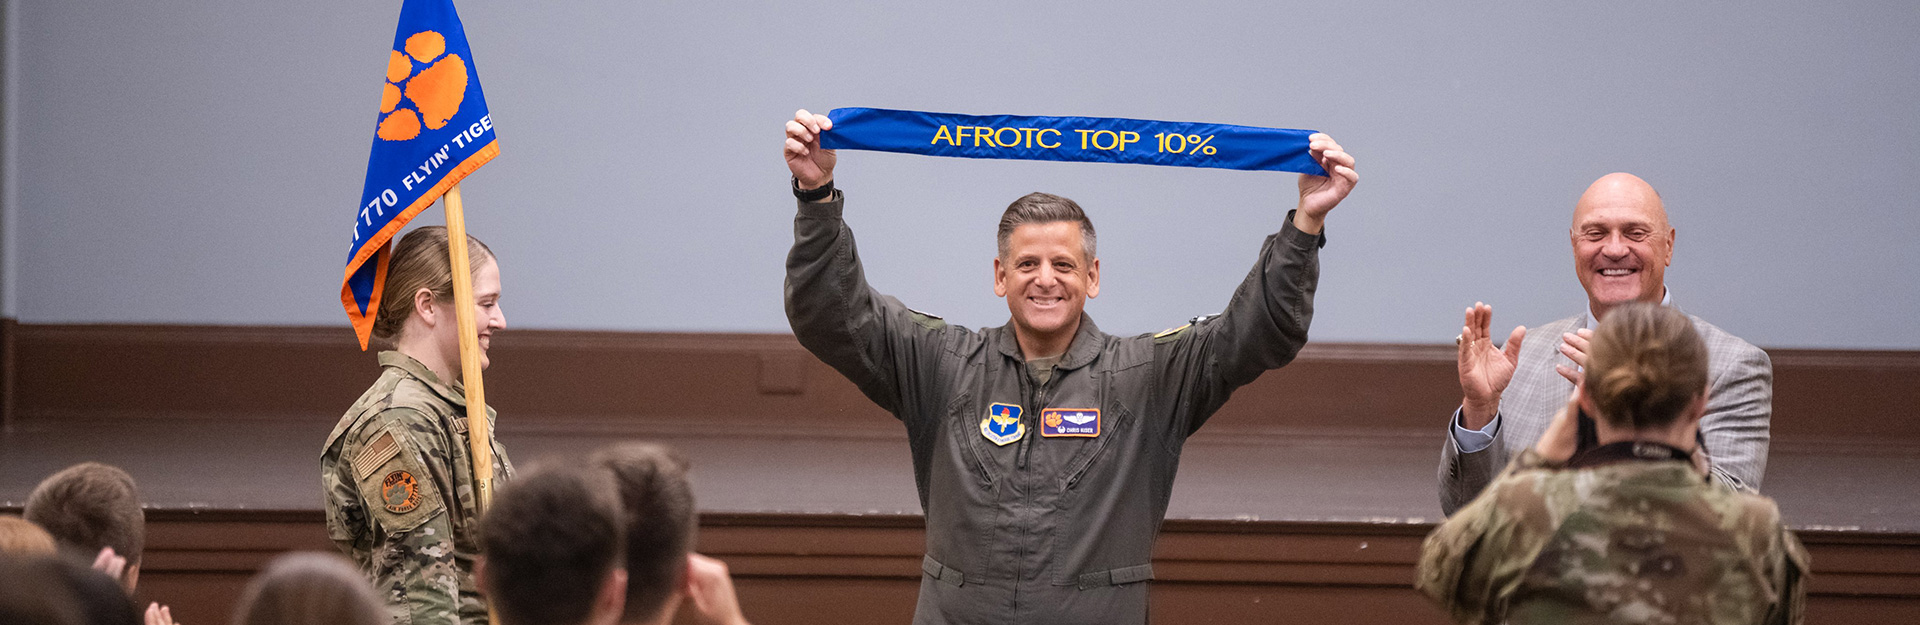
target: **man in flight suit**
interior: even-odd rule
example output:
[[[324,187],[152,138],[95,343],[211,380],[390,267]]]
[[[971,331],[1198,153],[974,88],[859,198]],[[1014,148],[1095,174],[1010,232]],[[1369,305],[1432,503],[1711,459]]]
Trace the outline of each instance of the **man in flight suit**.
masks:
[[[1012,203],[1001,220],[994,269],[996,295],[1007,298],[1012,320],[1002,327],[973,331],[909,309],[867,285],[851,232],[841,219],[844,194],[832,187],[835,153],[817,143],[832,121],[802,110],[786,126],[785,156],[799,204],[785,287],[786,312],[799,341],[906,425],[928,546],[914,623],[1144,623],[1152,545],[1166,510],[1182,444],[1240,386],[1290,361],[1307,339],[1325,216],[1358,182],[1353,158],[1327,135],[1313,134],[1310,153],[1331,175],[1300,177],[1298,207],[1262,246],[1257,262],[1223,312],[1165,332],[1124,338],[1102,333],[1081,310],[1100,291],[1093,225],[1072,200],[1036,192]]]

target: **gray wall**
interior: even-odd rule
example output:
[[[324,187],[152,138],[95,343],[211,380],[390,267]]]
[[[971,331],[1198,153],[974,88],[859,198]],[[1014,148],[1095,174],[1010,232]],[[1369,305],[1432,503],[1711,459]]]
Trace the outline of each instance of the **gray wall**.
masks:
[[[1669,281],[1681,305],[1760,345],[1920,349],[1920,255],[1909,246],[1920,230],[1920,37],[1920,6],[1908,1],[1696,3],[1278,3],[1272,2],[1059,3],[471,2],[461,4],[504,153],[465,184],[470,227],[502,256],[511,327],[689,331],[786,331],[779,298],[792,209],[779,156],[780,125],[797,107],[873,106],[961,112],[1122,116],[1325,129],[1357,154],[1363,184],[1331,217],[1315,339],[1439,343],[1456,333],[1462,308],[1481,298],[1497,305],[1496,325],[1535,324],[1583,310],[1565,233],[1573,201],[1591,179],[1618,169],[1641,174],[1664,192],[1680,235]],[[328,324],[345,326],[337,289],[398,3],[115,2],[19,1],[7,59],[19,70],[6,119],[19,188],[7,185],[6,305],[25,323]],[[1292,201],[1293,175],[1110,165],[963,160],[844,152],[839,177],[873,282],[912,305],[972,326],[1004,323],[1006,309],[989,291],[992,226],[1005,203],[1033,189],[1065,194],[1088,206],[1100,228],[1105,285],[1089,309],[1110,333],[1150,332],[1220,308]]]

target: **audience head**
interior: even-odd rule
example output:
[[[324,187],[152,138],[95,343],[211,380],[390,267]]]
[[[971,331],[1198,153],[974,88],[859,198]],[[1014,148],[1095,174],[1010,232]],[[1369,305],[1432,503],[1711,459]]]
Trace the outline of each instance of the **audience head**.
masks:
[[[1660,196],[1647,182],[1630,174],[1614,172],[1595,181],[1578,200],[1570,232],[1578,278],[1589,297],[1589,306],[1598,318],[1604,319],[1614,305],[1635,301],[1659,303],[1665,297],[1664,269],[1671,264],[1675,236]]]
[[[37,525],[18,516],[0,515],[0,556],[26,557],[31,556],[51,556],[56,554],[55,542],[51,535]]]
[[[117,580],[83,565],[71,558],[48,556],[24,557],[0,554],[0,622],[9,625],[139,625],[142,617]]]
[[[231,625],[386,625],[392,620],[383,603],[359,569],[338,555],[311,552],[285,554],[277,558],[245,588],[234,610]]]
[[[565,625],[614,623],[620,618],[625,592],[621,516],[609,493],[613,488],[604,472],[575,467],[549,467],[520,475],[500,491],[482,520],[479,533],[483,557],[477,571],[480,587],[491,599],[502,625]]]
[[[682,455],[664,445],[632,442],[601,449],[592,456],[590,463],[610,473],[623,513],[628,581],[623,621],[629,623],[653,622],[669,611],[687,581],[688,559],[695,541],[697,522],[693,497],[686,475],[689,465]]]
[[[105,464],[86,462],[66,468],[43,481],[32,491],[24,508],[24,517],[44,529],[63,547],[90,562],[102,548],[110,548],[128,562],[122,582],[130,590],[136,585],[144,543],[144,514],[140,506],[134,480],[125,471]]]
[[[1708,355],[1705,345],[1687,316],[1674,308],[1644,303],[1619,305],[1602,321],[1590,341],[1584,389],[1584,407],[1612,428],[1625,431],[1662,431],[1699,419],[1704,414],[1708,376]]]

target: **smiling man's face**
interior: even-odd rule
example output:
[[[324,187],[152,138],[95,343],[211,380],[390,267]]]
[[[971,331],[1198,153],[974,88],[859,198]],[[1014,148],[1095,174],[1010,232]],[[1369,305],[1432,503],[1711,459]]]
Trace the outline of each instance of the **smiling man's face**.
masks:
[[[1026,336],[1049,342],[1063,338],[1069,339],[1076,330],[1087,299],[1098,295],[1098,262],[1086,255],[1080,224],[1068,221],[1023,224],[1015,228],[1008,239],[1007,255],[995,259],[995,294],[1006,298],[1017,329]]]
[[[1661,199],[1646,182],[1630,174],[1616,173],[1603,177],[1590,186],[1577,203],[1570,235],[1578,278],[1589,297],[1591,310],[1600,319],[1615,305],[1635,301],[1658,303],[1665,297],[1664,270],[1671,263],[1675,231],[1669,224]]]

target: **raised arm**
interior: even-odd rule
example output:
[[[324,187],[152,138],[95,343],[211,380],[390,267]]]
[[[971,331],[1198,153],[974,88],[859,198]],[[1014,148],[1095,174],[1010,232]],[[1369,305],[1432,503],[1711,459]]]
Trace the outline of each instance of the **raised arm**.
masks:
[[[1327,135],[1315,133],[1310,140],[1310,152],[1330,176],[1300,175],[1298,203],[1281,230],[1264,241],[1258,261],[1220,314],[1197,321],[1192,326],[1161,335],[1155,349],[1168,365],[1164,374],[1178,379],[1174,383],[1192,398],[1184,402],[1185,434],[1197,430],[1229,397],[1233,390],[1256,379],[1261,373],[1288,364],[1307,341],[1319,271],[1317,250],[1326,242],[1322,235],[1327,214],[1350,193],[1358,181],[1354,158]]]
[[[936,381],[943,341],[956,339],[941,319],[911,311],[894,298],[877,293],[867,283],[851,231],[842,220],[843,195],[835,189],[810,202],[810,191],[826,188],[833,181],[834,152],[819,148],[819,133],[831,130],[831,120],[802,110],[786,126],[785,154],[797,195],[802,196],[795,219],[795,240],[786,262],[785,309],[792,329],[803,346],[857,385],[871,400],[902,419],[925,412],[927,384]]]
[[[1460,407],[1448,417],[1447,436],[1438,470],[1438,489],[1443,513],[1451,515],[1478,494],[1510,460],[1508,449],[1497,440],[1501,428],[1497,422],[1502,395],[1515,375],[1527,329],[1523,326],[1514,328],[1503,345],[1495,345],[1491,332],[1492,306],[1478,302],[1465,312],[1461,333],[1457,338],[1457,366],[1462,395]]]

